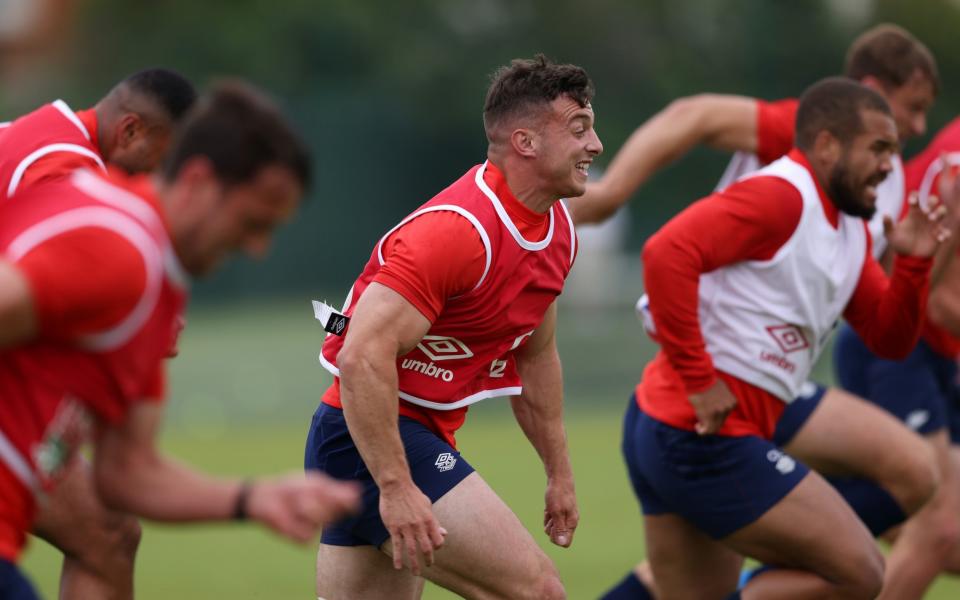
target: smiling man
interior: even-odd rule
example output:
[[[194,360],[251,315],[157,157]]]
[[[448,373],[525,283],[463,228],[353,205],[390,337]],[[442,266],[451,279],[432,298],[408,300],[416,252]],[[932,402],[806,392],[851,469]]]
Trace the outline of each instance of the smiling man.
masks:
[[[307,442],[305,464],[338,478],[358,480],[365,488],[363,513],[324,530],[317,562],[318,595],[329,598],[418,599],[426,578],[464,597],[565,598],[556,568],[511,511],[456,450],[454,433],[463,424],[469,404],[492,397],[511,396],[516,418],[543,461],[547,477],[544,529],[555,545],[570,546],[579,519],[563,423],[561,367],[555,343],[556,301],[577,252],[572,220],[559,199],[584,193],[589,164],[603,149],[593,127],[592,84],[583,69],[538,57],[515,61],[495,72],[485,103],[484,124],[489,143],[487,159],[415,211],[381,239],[348,296],[344,312],[352,319],[344,337],[330,335],[324,344],[320,362],[337,377],[316,411]]]
[[[783,408],[798,397],[836,321],[843,315],[873,352],[892,359],[906,357],[918,339],[933,255],[949,230],[937,222],[938,214],[912,205],[906,218],[894,227],[888,217],[885,236],[896,257],[889,281],[872,255],[865,220],[876,210],[876,185],[890,171],[897,148],[897,128],[889,107],[879,94],[849,80],[833,77],[812,86],[801,98],[796,118],[796,148],[769,166],[684,210],[647,242],[644,252],[644,278],[660,352],[646,368],[626,417],[623,448],[634,489],[643,506],[649,559],[659,592],[663,597],[738,598],[737,578],[743,555],[783,568],[750,581],[742,592],[743,598],[767,598],[790,590],[792,598],[874,598],[883,583],[883,561],[867,529],[837,492],[820,476],[771,442]],[[955,198],[950,197],[951,229]]]

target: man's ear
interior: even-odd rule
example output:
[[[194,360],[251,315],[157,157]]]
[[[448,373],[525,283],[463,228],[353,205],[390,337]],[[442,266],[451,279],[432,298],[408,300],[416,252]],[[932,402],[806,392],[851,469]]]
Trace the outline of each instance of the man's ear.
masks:
[[[529,129],[516,129],[511,134],[510,139],[513,149],[518,155],[529,158],[535,158],[537,154],[539,142],[539,138],[535,132]]]
[[[816,160],[822,164],[828,164],[833,165],[839,160],[842,154],[843,146],[839,139],[827,130],[824,129],[819,132],[815,138],[813,146],[812,153]]]
[[[145,124],[140,116],[134,113],[125,113],[117,123],[115,131],[117,135],[116,145],[122,148],[131,145],[145,130]]]
[[[882,82],[874,76],[868,75],[859,81],[863,86],[868,88],[879,93],[884,94],[886,89]]]

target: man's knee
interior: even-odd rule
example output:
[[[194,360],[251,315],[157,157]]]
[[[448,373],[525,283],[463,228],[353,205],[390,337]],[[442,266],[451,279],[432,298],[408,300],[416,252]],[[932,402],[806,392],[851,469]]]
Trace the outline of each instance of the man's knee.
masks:
[[[76,560],[99,571],[109,572],[121,565],[133,564],[142,535],[142,528],[137,519],[128,515],[112,515],[108,520],[97,524],[96,530],[85,537],[85,543],[75,547],[65,553]]]
[[[511,595],[507,597],[515,597],[532,600],[566,600],[566,593],[556,569],[555,569],[551,563],[550,568],[542,570],[531,585],[518,596]]]
[[[879,595],[883,585],[884,571],[884,559],[876,546],[872,546],[855,556],[851,556],[846,562],[844,572],[838,586],[845,592],[844,596],[853,599],[874,599]]]
[[[936,459],[935,453],[929,444],[924,443],[908,454],[902,455],[903,459],[896,468],[890,470],[888,487],[895,495],[904,511],[908,514],[914,514],[932,498],[940,485],[941,475]]]

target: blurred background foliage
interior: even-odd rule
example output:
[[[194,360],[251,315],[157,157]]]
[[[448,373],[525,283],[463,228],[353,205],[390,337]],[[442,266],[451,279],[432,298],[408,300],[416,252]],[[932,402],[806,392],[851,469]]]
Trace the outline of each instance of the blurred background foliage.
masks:
[[[209,281],[198,282],[179,356],[171,365],[172,389],[165,446],[184,459],[222,473],[256,473],[300,469],[305,427],[329,378],[315,361],[323,333],[310,322],[309,296],[340,298],[367,259],[373,244],[395,222],[485,157],[481,112],[489,74],[500,64],[538,52],[586,67],[596,84],[597,129],[607,149],[597,163],[604,166],[635,127],[676,97],[708,91],[773,99],[797,95],[816,79],[841,72],[846,47],[856,34],[881,21],[897,22],[928,44],[938,59],[945,86],[930,117],[928,137],[910,142],[905,154],[916,153],[960,106],[959,0],[591,0],[271,0],[0,0],[0,120],[7,120],[60,96],[77,109],[92,106],[111,85],[133,71],[156,64],[178,69],[201,85],[220,77],[243,77],[271,91],[285,105],[315,153],[317,180],[298,220],[281,232],[266,262],[235,261]],[[583,519],[576,546],[569,551],[548,550],[564,575],[571,598],[595,597],[643,555],[638,506],[629,491],[618,449],[620,421],[626,399],[655,348],[640,331],[630,307],[641,287],[635,254],[647,236],[681,208],[712,189],[729,157],[700,149],[657,176],[641,189],[617,228],[581,234],[581,251],[569,284],[558,333],[564,363],[569,432]],[[138,565],[138,598],[310,598],[312,547],[293,550],[258,532],[211,526],[184,531],[150,527]],[[541,542],[542,488],[537,460],[500,399],[475,406],[461,437],[463,450]],[[25,566],[47,597],[55,597],[59,557],[43,544],[34,544]],[[941,580],[931,598],[960,598],[960,584]],[[829,358],[814,373],[819,381],[830,381]],[[453,597],[428,586],[427,599]]]
[[[945,86],[930,119],[933,132],[951,117],[960,95],[952,79],[959,67],[956,37],[960,20],[957,0],[829,0],[794,2],[767,0],[713,0],[709,2],[666,0],[594,0],[588,3],[553,0],[234,0],[166,0],[49,0],[64,17],[43,43],[5,55],[0,74],[0,116],[13,117],[57,96],[80,108],[92,104],[118,79],[144,66],[163,65],[177,68],[201,84],[226,75],[244,77],[272,91],[287,107],[315,152],[318,181],[298,221],[281,234],[267,263],[238,262],[198,288],[199,297],[259,295],[321,289],[344,289],[366,261],[372,243],[396,221],[483,158],[485,145],[480,116],[489,72],[513,58],[539,53],[584,66],[596,83],[597,128],[608,152],[598,162],[603,166],[636,126],[675,97],[706,91],[746,94],[771,99],[799,94],[811,81],[841,71],[846,46],[857,33],[880,21],[893,21],[907,28],[929,45],[939,60]],[[639,193],[634,206],[629,248],[634,249],[670,215],[712,187],[727,158],[704,149],[657,177]],[[907,155],[923,146],[916,140],[907,149]]]

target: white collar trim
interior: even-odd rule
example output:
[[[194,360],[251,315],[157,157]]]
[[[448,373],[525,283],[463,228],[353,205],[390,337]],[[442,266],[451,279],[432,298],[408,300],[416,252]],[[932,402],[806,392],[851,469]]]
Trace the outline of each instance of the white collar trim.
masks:
[[[510,218],[498,197],[490,188],[486,183],[483,176],[488,164],[486,160],[477,171],[475,177],[475,181],[480,190],[490,199],[499,218],[515,240],[522,248],[532,251],[540,251],[547,247],[551,242],[554,230],[554,210],[552,206],[549,215],[549,228],[546,235],[543,240],[536,242],[529,241],[523,238],[516,226]]]

